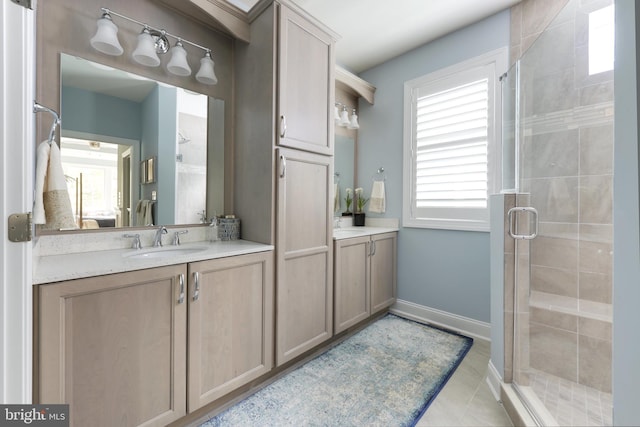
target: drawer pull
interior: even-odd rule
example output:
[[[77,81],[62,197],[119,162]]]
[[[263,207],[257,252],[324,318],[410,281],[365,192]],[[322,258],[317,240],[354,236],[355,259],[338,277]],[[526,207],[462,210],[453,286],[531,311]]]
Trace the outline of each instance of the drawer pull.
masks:
[[[185,295],[185,279],[184,274],[180,274],[179,277],[179,288],[180,292],[178,300],[179,305],[180,304],[184,303]]]
[[[197,301],[199,298],[200,289],[200,285],[199,272],[195,272],[193,273],[194,279],[194,288],[193,301]]]

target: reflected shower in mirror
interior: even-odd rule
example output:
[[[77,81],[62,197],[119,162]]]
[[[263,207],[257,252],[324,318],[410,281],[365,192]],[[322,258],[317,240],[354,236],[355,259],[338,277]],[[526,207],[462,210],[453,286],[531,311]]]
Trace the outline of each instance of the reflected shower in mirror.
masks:
[[[76,217],[81,228],[106,228],[134,226],[188,224],[199,224],[202,219],[224,211],[224,101],[212,98],[69,55],[61,54],[61,154]]]

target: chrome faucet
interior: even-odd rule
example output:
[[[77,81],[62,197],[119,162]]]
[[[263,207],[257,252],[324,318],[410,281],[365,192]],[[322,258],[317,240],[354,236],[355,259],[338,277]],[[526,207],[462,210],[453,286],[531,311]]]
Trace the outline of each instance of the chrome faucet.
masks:
[[[168,233],[168,232],[166,228],[167,227],[161,226],[157,229],[154,239],[153,243],[153,247],[162,247],[162,235]]]
[[[172,243],[173,245],[177,246],[181,244],[179,235],[180,236],[182,234],[187,234],[188,232],[188,230],[184,230],[180,231],[176,231],[174,234],[174,235]]]
[[[142,247],[139,234],[124,234],[123,237],[128,238],[132,238],[134,239],[131,247],[134,249],[141,249]]]

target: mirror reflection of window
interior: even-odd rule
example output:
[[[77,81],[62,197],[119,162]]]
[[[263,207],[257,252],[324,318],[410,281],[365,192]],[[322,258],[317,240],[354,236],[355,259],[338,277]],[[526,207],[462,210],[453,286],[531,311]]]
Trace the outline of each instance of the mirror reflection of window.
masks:
[[[589,75],[592,75],[608,71],[613,70],[614,66],[614,49],[615,27],[615,19],[614,4],[589,13],[589,30],[588,34],[589,40]]]
[[[118,160],[130,147],[105,142],[61,137],[61,158],[72,202],[72,209],[80,228],[91,228],[114,227],[120,222],[129,222],[122,218],[122,207],[126,210],[125,201],[122,193],[119,189],[123,182],[130,180],[130,170],[124,171],[125,165],[119,165]]]

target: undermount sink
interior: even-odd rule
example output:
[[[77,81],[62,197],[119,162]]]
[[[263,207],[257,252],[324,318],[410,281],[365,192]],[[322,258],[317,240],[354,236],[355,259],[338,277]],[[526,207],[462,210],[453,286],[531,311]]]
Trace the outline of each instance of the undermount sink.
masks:
[[[342,229],[338,228],[333,230],[333,235],[337,237],[343,237],[348,236],[359,235],[363,234],[363,230],[361,229]]]
[[[178,247],[160,248],[131,252],[122,255],[123,257],[131,259],[153,259],[173,257],[187,255],[202,252],[208,248],[204,246],[199,246],[193,247]]]

